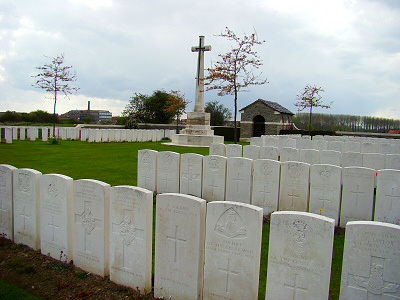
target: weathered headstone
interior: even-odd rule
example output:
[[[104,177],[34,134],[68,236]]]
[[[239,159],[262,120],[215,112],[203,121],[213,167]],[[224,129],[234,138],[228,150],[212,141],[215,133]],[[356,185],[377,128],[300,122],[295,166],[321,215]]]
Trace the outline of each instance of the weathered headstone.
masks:
[[[151,191],[156,191],[157,183],[156,185],[157,171],[157,151],[153,150],[146,149],[138,150],[138,158],[137,183],[139,187],[142,187]]]
[[[150,292],[151,288],[152,252],[153,200],[153,192],[142,188],[130,186],[116,186],[111,188],[110,197],[110,280],[119,284],[128,286],[134,289],[138,288],[142,291],[146,290]]]
[[[308,212],[309,182],[309,171],[310,165],[305,163],[288,161],[290,162],[282,162],[281,165],[280,196],[279,197],[279,210],[290,210]]]
[[[259,273],[261,249],[262,225],[263,214],[262,209],[252,205],[227,201],[219,202],[207,203],[206,237],[204,275],[204,280],[203,299],[248,299],[258,299]]]
[[[345,167],[342,171],[342,180],[343,184],[342,193],[342,198],[340,218],[340,227],[344,228],[347,222],[352,221],[371,221],[373,214],[374,186],[375,188],[375,170],[361,167]]]
[[[299,161],[299,149],[287,147],[284,147],[280,149],[280,160],[281,162],[292,161]]]
[[[205,229],[206,201],[193,196],[170,193],[157,195],[156,204],[155,270],[154,292],[154,296],[174,299],[202,299],[204,252]]]
[[[67,176],[58,174],[47,174],[41,176],[40,183],[40,215],[41,249],[41,253],[63,261],[68,261],[73,260],[73,224],[74,220],[73,211],[73,179]]]
[[[400,170],[400,154],[386,154],[385,157],[385,168],[388,169],[393,169]]]
[[[370,168],[376,170],[384,169],[385,167],[385,156],[384,154],[374,153],[363,153],[362,156],[363,167]]]
[[[366,299],[370,300],[379,299],[385,300],[388,299],[400,299],[400,226],[378,222],[358,221],[353,222],[349,222],[346,227],[346,234],[344,250],[341,283],[340,299]]]
[[[213,155],[203,157],[203,179],[202,194],[202,198],[208,201],[214,201],[218,200],[222,201],[225,200],[226,171],[227,159],[226,157]]]
[[[279,140],[277,136],[264,135],[263,137],[262,135],[263,142],[263,146],[278,147],[279,147]]]
[[[109,256],[110,224],[109,218],[110,212],[110,185],[100,181],[89,179],[83,179],[74,181],[74,233],[73,237],[74,245],[74,264],[78,267],[84,270],[100,276],[105,276],[109,275]]]
[[[24,127],[20,127],[20,140],[25,140],[26,138],[26,128]]]
[[[213,155],[226,156],[226,148],[225,144],[221,143],[212,143],[209,148],[209,155]]]
[[[251,205],[252,204],[259,207],[263,209],[263,214],[265,215],[273,212],[278,210],[279,189],[280,169],[280,162],[275,160],[264,159],[254,160],[253,184]]]
[[[226,191],[225,200],[251,204],[252,181],[253,165],[253,160],[248,158],[236,157],[228,158],[227,164],[226,187]]]
[[[320,151],[320,164],[328,164],[337,166],[341,166],[341,152],[333,150],[324,150]]]
[[[299,149],[313,149],[313,145],[312,141],[308,138],[309,139],[304,138],[303,140],[303,138],[296,141],[296,148]]]
[[[313,149],[319,150],[320,151],[324,150],[328,150],[328,141],[327,141],[323,139],[316,139],[314,138],[313,142],[312,140],[313,145]]]
[[[12,138],[12,128],[10,127],[6,127],[5,130],[5,134],[6,142],[7,144],[12,143],[13,139]]]
[[[279,144],[278,144],[280,149],[284,148],[282,147],[296,148],[296,139],[290,136],[281,135],[277,138],[279,139]]]
[[[179,175],[180,155],[179,153],[168,151],[161,151],[163,152],[158,152],[157,157],[157,193],[179,193]]]
[[[243,148],[243,157],[255,160],[260,158],[260,146],[254,145],[245,145]]]
[[[276,212],[271,215],[271,222],[269,242],[266,300],[283,299],[328,299],[331,271],[332,252],[334,233],[334,220],[326,217],[304,212]]]
[[[198,154],[189,153],[181,154],[180,175],[180,193],[185,194],[192,195],[198,197],[202,197],[202,189],[203,167],[203,156]]]
[[[279,148],[271,146],[264,146],[260,148],[260,159],[266,159],[279,160]]]
[[[348,140],[350,141],[345,141],[344,146],[344,152],[361,152],[361,145],[359,141],[354,141]]]
[[[30,247],[35,250],[40,249],[40,180],[41,172],[31,169],[18,169],[13,171],[13,201],[14,237],[14,243],[21,243]]]
[[[225,156],[229,158],[230,157],[242,157],[242,145],[238,144],[228,144],[225,146],[226,150],[226,154]]]
[[[307,163],[313,165],[311,164],[316,164],[320,163],[319,154],[319,150],[311,149],[300,149],[299,152],[299,161]]]
[[[362,154],[359,152],[342,152],[342,156],[341,161],[342,167],[362,167],[363,165],[362,158]]]
[[[361,153],[378,153],[378,145],[377,143],[369,142],[362,142],[361,145]]]
[[[339,223],[339,218],[341,194],[341,167],[332,165],[320,164],[310,166],[310,189],[309,212],[312,213],[322,215],[334,219],[336,227]]]
[[[400,225],[400,170],[395,170],[387,169],[385,170],[379,170],[377,173],[377,187],[376,194],[375,209],[374,220],[393,224]]]
[[[14,240],[14,235],[13,228],[14,224],[13,219],[13,171],[17,169],[10,165],[4,164],[0,164],[0,234],[12,241]]]
[[[339,141],[333,140],[335,141],[329,141],[328,144],[328,150],[339,151],[339,152],[343,152],[345,148],[344,146],[344,142],[343,141]]]
[[[251,137],[250,140],[250,145],[255,146],[257,146],[262,147],[263,145],[263,141],[262,137]]]

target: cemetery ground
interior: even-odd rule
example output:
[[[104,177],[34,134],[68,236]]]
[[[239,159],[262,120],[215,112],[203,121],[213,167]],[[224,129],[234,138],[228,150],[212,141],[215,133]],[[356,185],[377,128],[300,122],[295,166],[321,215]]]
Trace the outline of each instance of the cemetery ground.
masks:
[[[176,147],[164,145],[160,142],[124,143],[92,143],[77,141],[62,141],[61,145],[52,145],[39,141],[13,141],[12,144],[0,144],[0,164],[8,164],[18,168],[29,168],[37,170],[44,174],[55,173],[66,175],[76,179],[85,179],[90,178],[106,182],[112,186],[121,185],[137,185],[137,157],[139,149],[152,149],[158,151],[174,151],[180,153],[196,153],[208,156],[209,148]],[[109,281],[108,277],[103,278],[89,274],[73,266],[40,254],[40,251],[35,251],[25,246],[14,244],[1,236],[0,241],[0,299],[153,299],[152,291],[145,295],[139,295],[131,289],[117,285]],[[337,228],[335,234],[330,289],[330,299],[338,299],[339,295],[344,239],[344,231]],[[260,270],[259,299],[265,298],[269,233],[269,220],[266,216],[264,221]]]

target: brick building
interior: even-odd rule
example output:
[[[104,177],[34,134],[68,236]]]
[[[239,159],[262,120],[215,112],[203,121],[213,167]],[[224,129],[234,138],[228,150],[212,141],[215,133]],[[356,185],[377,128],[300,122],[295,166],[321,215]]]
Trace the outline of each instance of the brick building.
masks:
[[[279,134],[280,129],[292,129],[292,117],[294,114],[279,104],[275,102],[259,99],[238,111],[241,113],[240,132],[241,139],[242,138],[258,137],[262,135],[270,135]]]

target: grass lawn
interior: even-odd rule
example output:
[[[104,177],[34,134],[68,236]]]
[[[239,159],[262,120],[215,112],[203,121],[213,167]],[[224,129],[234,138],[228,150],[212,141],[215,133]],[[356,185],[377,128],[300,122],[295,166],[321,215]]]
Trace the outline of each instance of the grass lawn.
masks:
[[[159,151],[175,151],[181,153],[197,153],[203,155],[208,155],[208,148],[199,148],[167,146],[159,142],[127,143],[92,143],[77,141],[62,141],[61,145],[52,145],[39,141],[34,142],[28,141],[15,141],[11,144],[0,143],[0,164],[8,164],[18,168],[29,168],[37,170],[44,174],[51,173],[63,174],[76,179],[94,179],[103,181],[113,186],[120,185],[137,185],[137,151],[141,149],[151,149]],[[344,234],[335,234],[330,292],[330,299],[339,299],[339,294],[344,238]],[[264,299],[267,269],[267,263],[269,232],[269,225],[265,224],[263,232],[261,265],[260,272],[260,284],[259,299]],[[7,299],[2,297],[0,285],[0,299]],[[12,299],[29,299],[16,297]]]

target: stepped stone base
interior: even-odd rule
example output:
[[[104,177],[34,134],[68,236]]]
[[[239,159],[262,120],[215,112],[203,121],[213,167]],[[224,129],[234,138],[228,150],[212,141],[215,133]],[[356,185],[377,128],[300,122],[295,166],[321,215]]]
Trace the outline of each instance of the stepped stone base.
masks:
[[[224,143],[224,137],[222,136],[210,135],[202,135],[182,134],[176,134],[172,136],[172,143],[170,143],[175,145],[190,146],[209,146],[213,143]]]

